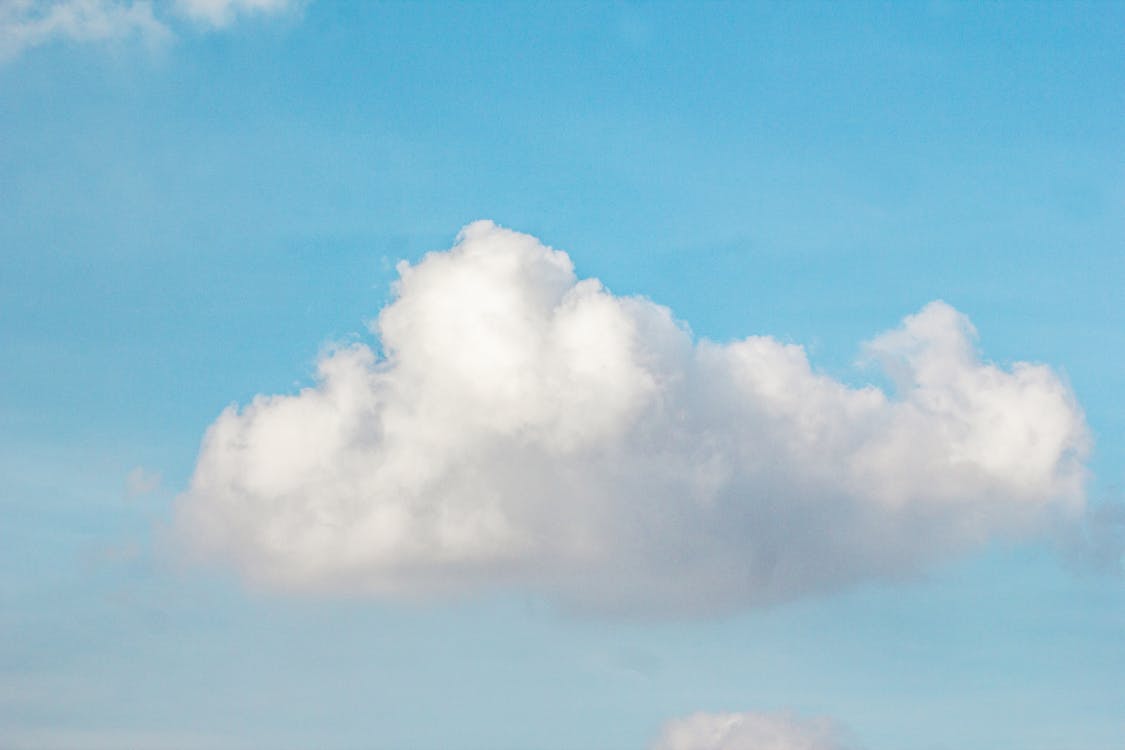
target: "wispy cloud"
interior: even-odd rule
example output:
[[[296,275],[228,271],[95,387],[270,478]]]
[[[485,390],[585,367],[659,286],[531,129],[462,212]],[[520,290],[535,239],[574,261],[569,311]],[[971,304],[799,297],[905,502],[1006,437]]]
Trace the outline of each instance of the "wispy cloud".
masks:
[[[0,0],[0,60],[13,58],[28,49],[57,39],[79,42],[104,42],[136,37],[148,43],[159,43],[169,38],[171,33],[167,26],[155,17],[151,3],[140,0],[126,2],[117,0]]]
[[[970,320],[944,302],[931,303],[865,347],[895,383],[895,392],[848,386],[814,370],[801,347],[760,335],[725,344],[696,340],[669,310],[644,298],[615,296],[594,279],[578,280],[567,254],[544,247],[535,238],[479,222],[464,229],[455,247],[401,267],[394,300],[372,324],[386,357],[361,344],[339,348],[321,358],[317,385],[292,396],[258,396],[249,406],[224,412],[206,434],[190,488],[178,501],[177,530],[195,556],[232,565],[253,581],[288,589],[408,596],[508,585],[542,591],[576,607],[647,612],[706,612],[783,600],[872,578],[899,579],[996,538],[1033,534],[1054,520],[1082,512],[1088,436],[1082,413],[1067,385],[1047,366],[1019,362],[1007,370],[979,358]]]
[[[139,466],[134,468],[127,474],[125,484],[126,496],[131,499],[147,495],[155,491],[160,487],[162,480],[160,472]]]
[[[301,4],[301,0],[176,0],[176,10],[191,19],[213,27],[220,28],[228,26],[241,16],[266,15],[290,11]]]
[[[169,7],[162,4],[155,5],[148,0],[0,0],[0,62],[13,59],[29,49],[54,41],[66,41],[84,43],[103,43],[137,39],[149,45],[163,44],[174,37],[174,28],[179,21],[188,20],[209,28],[226,28],[240,17],[275,14],[291,10],[304,4],[298,0],[176,0],[171,13],[161,11]]]

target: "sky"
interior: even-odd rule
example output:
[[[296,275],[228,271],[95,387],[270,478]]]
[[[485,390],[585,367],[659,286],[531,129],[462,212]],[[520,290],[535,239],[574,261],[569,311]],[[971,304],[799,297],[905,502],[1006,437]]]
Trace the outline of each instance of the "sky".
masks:
[[[1120,750],[1125,739],[1125,247],[1125,5],[1117,3],[339,3],[322,0],[0,0],[0,644],[0,747],[19,750],[292,748],[438,750]]]

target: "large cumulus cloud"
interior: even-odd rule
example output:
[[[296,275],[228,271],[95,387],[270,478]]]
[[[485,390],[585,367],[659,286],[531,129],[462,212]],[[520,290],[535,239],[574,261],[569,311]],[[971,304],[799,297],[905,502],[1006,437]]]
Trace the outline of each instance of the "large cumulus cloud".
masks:
[[[634,611],[704,611],[772,602],[869,578],[897,578],[998,536],[1023,536],[1082,508],[1086,430],[1080,409],[1065,383],[1047,366],[1021,363],[1005,369],[980,359],[969,319],[943,302],[932,302],[865,346],[895,388],[850,387],[814,370],[801,347],[760,335],[725,344],[695,339],[668,309],[643,298],[614,296],[595,279],[578,279],[568,256],[521,234],[480,221],[463,229],[453,249],[401,266],[394,299],[372,324],[383,354],[365,345],[340,346],[319,359],[317,383],[294,395],[262,396],[221,413],[204,438],[191,486],[177,505],[176,530],[195,556],[235,567],[252,581],[286,589],[396,596],[434,595],[503,585],[542,592],[573,606]]]

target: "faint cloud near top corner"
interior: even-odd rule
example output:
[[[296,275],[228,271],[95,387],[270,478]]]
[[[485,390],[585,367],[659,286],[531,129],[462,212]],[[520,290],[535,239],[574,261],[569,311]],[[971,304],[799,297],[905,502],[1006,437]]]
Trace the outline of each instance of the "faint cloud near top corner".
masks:
[[[139,41],[152,50],[161,47],[176,38],[174,28],[185,23],[192,24],[203,30],[223,30],[242,17],[274,15],[303,7],[307,3],[296,0],[174,0],[157,4],[149,0],[0,0],[0,65],[13,61],[32,49],[54,43],[108,44]]]

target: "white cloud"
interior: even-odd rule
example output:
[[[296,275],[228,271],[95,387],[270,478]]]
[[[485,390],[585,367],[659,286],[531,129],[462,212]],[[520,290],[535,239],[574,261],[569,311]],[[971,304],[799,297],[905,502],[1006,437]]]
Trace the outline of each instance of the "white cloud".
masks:
[[[58,39],[82,42],[104,42],[139,37],[150,43],[160,43],[170,36],[168,28],[153,15],[151,3],[140,0],[0,0],[0,60],[13,58],[27,49]]]
[[[176,528],[192,555],[233,566],[252,581],[285,589],[395,596],[431,595],[501,585],[543,592],[573,606],[622,611],[700,612],[773,602],[870,578],[897,579],[996,537],[1033,534],[1058,517],[1081,512],[1087,435],[1083,417],[1068,387],[1047,366],[1018,363],[1007,370],[979,359],[969,319],[944,303],[934,301],[865,347],[898,386],[893,396],[874,387],[852,388],[812,369],[801,347],[758,335],[727,344],[695,340],[669,310],[643,298],[614,296],[593,279],[577,280],[569,257],[526,236],[481,221],[464,228],[453,250],[430,254],[414,266],[400,263],[395,299],[372,324],[386,357],[361,344],[336,348],[319,359],[317,384],[292,396],[258,396],[244,409],[229,408],[208,428],[190,487],[178,500]]]
[[[290,11],[300,4],[297,0],[176,0],[176,7],[181,14],[198,22],[218,28],[229,26],[239,15],[269,15]]]
[[[671,721],[665,725],[659,739],[652,745],[652,750],[845,750],[841,733],[834,723],[826,719],[802,719],[784,714],[746,713],[697,713],[688,717]]]

